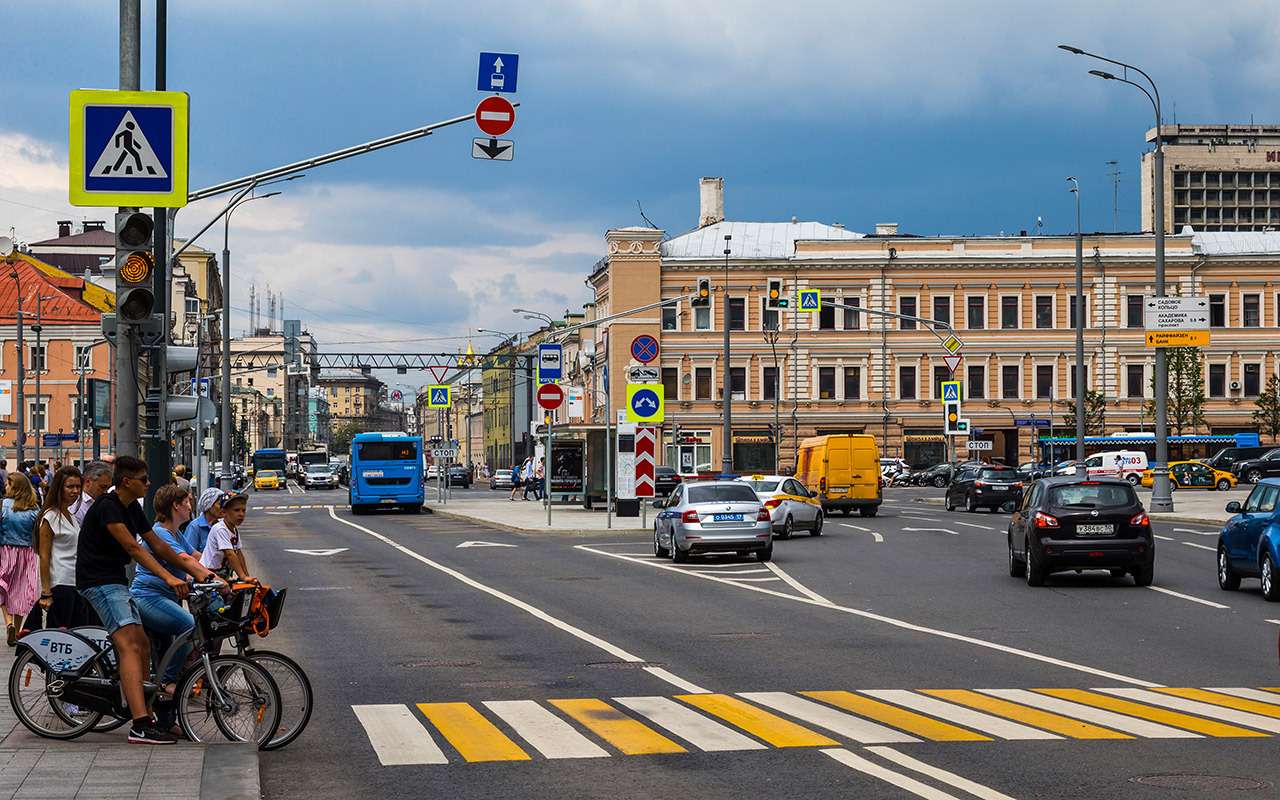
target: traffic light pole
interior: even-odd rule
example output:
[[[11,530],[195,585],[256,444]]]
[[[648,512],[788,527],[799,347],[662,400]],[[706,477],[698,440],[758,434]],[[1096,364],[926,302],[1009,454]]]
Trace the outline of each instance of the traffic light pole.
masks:
[[[116,455],[138,455],[140,448],[138,416],[139,397],[137,381],[137,332],[135,326],[117,314],[114,406],[112,423],[115,431]],[[119,0],[119,86],[121,90],[137,91],[140,87],[141,0]],[[122,212],[135,210],[121,207]]]
[[[168,307],[170,300],[170,267],[168,253],[170,247],[169,212],[168,208],[154,208],[154,257],[155,271],[153,279],[155,301],[152,316],[160,320],[160,334],[149,354],[149,369],[148,394],[159,400],[157,414],[158,430],[151,431],[143,443],[145,460],[150,481],[145,500],[145,509],[150,513],[155,492],[170,480],[172,473],[172,459],[166,415],[168,374],[166,367],[166,352],[172,329]],[[167,78],[167,0],[156,0],[155,47],[155,91],[165,91]]]

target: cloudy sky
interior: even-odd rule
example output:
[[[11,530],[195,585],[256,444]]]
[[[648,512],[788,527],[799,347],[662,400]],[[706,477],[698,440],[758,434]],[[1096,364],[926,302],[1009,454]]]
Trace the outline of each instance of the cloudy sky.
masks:
[[[1280,16],[1263,0],[1237,0],[1212,7],[1181,0],[1083,0],[1061,5],[1008,0],[772,1],[759,0],[553,0],[475,3],[379,0],[352,3],[327,0],[180,0],[170,3],[169,86],[192,95],[192,188],[472,111],[479,50],[521,53],[515,162],[486,163],[470,159],[471,125],[458,125],[422,140],[313,171],[276,197],[238,210],[232,229],[234,308],[246,309],[249,283],[283,292],[286,309],[326,343],[364,342],[369,349],[449,349],[476,327],[516,330],[529,324],[509,311],[516,304],[558,314],[589,299],[583,280],[602,253],[605,229],[642,223],[636,206],[674,235],[696,224],[698,177],[725,176],[727,217],[742,220],[817,220],[863,230],[888,220],[915,234],[984,234],[1032,228],[1040,215],[1048,232],[1070,231],[1073,211],[1064,176],[1080,177],[1086,229],[1110,230],[1113,194],[1106,161],[1120,162],[1119,227],[1138,227],[1138,160],[1153,116],[1137,90],[1087,76],[1091,64],[1054,47],[1064,41],[1142,65],[1160,81],[1168,122],[1274,122]],[[0,230],[29,242],[53,236],[57,219],[101,219],[107,212],[66,206],[67,92],[117,86],[117,3],[106,0],[0,1],[0,28],[7,38],[0,92]],[[209,199],[181,211],[178,233],[192,233],[220,207]],[[152,43],[153,3],[144,0],[144,42]],[[144,88],[152,88],[153,58],[143,57]]]

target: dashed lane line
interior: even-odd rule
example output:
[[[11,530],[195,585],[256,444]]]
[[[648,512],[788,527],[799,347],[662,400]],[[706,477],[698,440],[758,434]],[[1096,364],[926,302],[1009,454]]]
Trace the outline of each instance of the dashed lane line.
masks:
[[[998,529],[989,526],[972,523],[970,523],[952,519],[948,521],[952,524],[985,530],[990,531],[998,532]]]
[[[1153,534],[1156,539],[1168,541],[1178,541],[1172,537],[1157,534]]]
[[[1182,544],[1195,548],[1216,552],[1216,548],[1214,547],[1197,543],[1183,541]]]
[[[940,532],[955,536],[959,536],[958,532],[952,530],[941,528],[925,528],[903,527],[901,530],[911,532]]]
[[[882,543],[884,539],[883,535],[878,532],[868,528],[848,523],[838,523],[844,527],[853,529],[873,535],[875,543]]]
[[[1163,587],[1153,586],[1147,586],[1148,589],[1164,594],[1218,609],[1229,609],[1230,606],[1177,592]]]
[[[1219,536],[1219,531],[1208,531],[1180,528],[1173,528],[1173,532],[1179,532],[1202,536]]]

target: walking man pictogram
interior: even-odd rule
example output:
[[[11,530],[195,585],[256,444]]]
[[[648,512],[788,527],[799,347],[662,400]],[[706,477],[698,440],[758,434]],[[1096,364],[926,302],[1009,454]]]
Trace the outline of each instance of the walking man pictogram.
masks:
[[[120,130],[114,138],[113,143],[120,152],[119,157],[112,168],[106,172],[118,171],[128,156],[132,156],[138,171],[142,171],[143,165],[140,151],[134,139],[133,130],[135,126],[132,121],[127,121],[124,126],[124,130]],[[125,165],[125,174],[130,175],[134,173],[134,167]],[[155,170],[148,166],[147,171],[151,174],[155,174]]]

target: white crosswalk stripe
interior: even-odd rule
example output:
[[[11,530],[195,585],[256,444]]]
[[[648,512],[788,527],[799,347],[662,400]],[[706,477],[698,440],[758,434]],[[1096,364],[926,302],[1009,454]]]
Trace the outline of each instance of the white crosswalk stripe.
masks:
[[[509,725],[516,733],[548,759],[587,758],[609,757],[609,753],[592,742],[562,719],[532,700],[516,700],[512,701],[487,701],[483,704]]]
[[[864,694],[980,731],[1011,740],[1051,740],[1063,738],[1057,735],[987,714],[905,690],[864,690]]]
[[[369,740],[381,764],[385,766],[434,764],[447,764],[448,760],[421,722],[408,707],[402,704],[387,704],[383,705],[352,705],[353,711],[365,730]]]
[[[768,749],[764,745],[708,718],[688,707],[664,697],[649,696],[645,697],[618,697],[613,699],[702,750],[712,752]]]
[[[977,690],[984,694],[1100,725],[1122,732],[1145,738],[1204,738],[1199,734],[1175,728],[1113,712],[1021,689]]]
[[[1094,690],[1131,700],[1164,707],[1274,733],[1280,733],[1280,720],[1260,715],[1238,710],[1141,689],[1116,688]]]
[[[1275,705],[1280,706],[1280,694],[1249,688],[1212,688],[1208,690],[1242,698]]]
[[[753,692],[740,694],[745,699],[772,708],[790,716],[821,727],[864,744],[915,742],[919,739],[896,730],[785,692]]]

